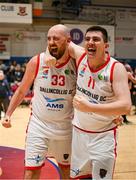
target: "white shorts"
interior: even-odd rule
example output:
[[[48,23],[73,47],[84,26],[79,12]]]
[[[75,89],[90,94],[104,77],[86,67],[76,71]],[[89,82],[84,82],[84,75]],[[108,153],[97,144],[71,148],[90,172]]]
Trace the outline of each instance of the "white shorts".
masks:
[[[44,164],[46,157],[54,157],[59,165],[69,166],[70,165],[71,151],[71,139],[61,140],[50,140],[46,138],[37,137],[33,134],[31,134],[29,133],[26,140],[25,158],[25,168],[28,169],[36,169],[42,167]]]
[[[116,155],[116,133],[117,135],[116,129],[105,132],[99,133],[88,133],[80,130],[74,127],[73,130],[72,146],[71,165],[71,178],[82,178],[88,175],[92,175],[93,179],[98,180],[102,179],[102,180],[106,179],[111,180],[113,175],[115,161]]]

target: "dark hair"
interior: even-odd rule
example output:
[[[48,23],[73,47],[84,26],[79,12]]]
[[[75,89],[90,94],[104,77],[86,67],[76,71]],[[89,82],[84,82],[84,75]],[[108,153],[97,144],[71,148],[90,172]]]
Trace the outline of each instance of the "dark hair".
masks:
[[[89,27],[86,31],[85,36],[86,34],[86,33],[91,31],[92,33],[94,31],[101,32],[103,35],[104,42],[108,42],[108,34],[106,29],[100,26],[93,26]]]

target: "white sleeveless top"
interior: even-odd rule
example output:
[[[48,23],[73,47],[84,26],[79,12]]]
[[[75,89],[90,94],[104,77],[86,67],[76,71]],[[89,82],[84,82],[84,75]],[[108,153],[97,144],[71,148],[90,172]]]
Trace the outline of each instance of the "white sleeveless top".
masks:
[[[76,69],[75,60],[74,60],[69,57],[65,63],[57,67],[55,67],[49,68],[45,63],[45,53],[41,53],[38,58],[38,62],[39,62],[37,70],[37,74],[34,83],[34,95],[32,99],[32,116],[34,116],[36,120],[37,118],[38,120],[38,125],[41,120],[43,125],[43,123],[48,127],[47,131],[53,132],[53,130],[57,132],[57,129],[63,132],[59,132],[60,135],[66,134],[71,132],[72,120],[74,111],[73,110],[72,101],[75,94],[76,88]]]
[[[118,61],[117,61],[111,57],[108,57],[106,63],[101,67],[95,71],[91,69],[90,68],[87,59],[87,55],[85,54],[81,57],[80,62],[78,68],[78,72],[77,85],[76,94],[84,96],[89,102],[97,104],[106,104],[114,101],[115,99],[114,93],[112,87],[112,82],[114,66]],[[75,109],[73,124],[74,125],[83,130],[93,132],[91,131],[97,132],[106,131],[115,127],[116,125],[111,121],[117,117],[118,116],[99,115],[101,114],[93,113],[85,113]]]

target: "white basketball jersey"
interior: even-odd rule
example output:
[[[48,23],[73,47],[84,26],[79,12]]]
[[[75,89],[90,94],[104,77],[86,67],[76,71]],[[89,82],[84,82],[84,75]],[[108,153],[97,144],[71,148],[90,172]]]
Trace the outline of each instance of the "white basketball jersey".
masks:
[[[49,68],[45,63],[45,53],[41,53],[38,57],[38,62],[37,74],[34,83],[34,95],[32,99],[32,115],[31,115],[29,124],[28,131],[32,133],[37,131],[39,135],[40,136],[43,136],[52,139],[64,139],[71,136],[72,128],[72,124],[73,114],[74,112],[72,102],[74,94],[75,96],[76,84],[76,69],[75,60],[68,58],[65,64],[59,65],[61,66]],[[41,135],[39,133],[40,131]]]
[[[85,97],[90,103],[101,104],[109,103],[114,101],[115,99],[114,93],[112,87],[112,79],[114,66],[118,61],[110,57],[108,57],[106,62],[103,66],[96,70],[95,71],[90,68],[88,64],[87,57],[85,54],[84,56],[80,62],[78,69],[77,87],[76,92],[77,95],[81,95]],[[79,128],[80,128],[86,131],[105,131],[115,127],[115,124],[111,121],[117,117],[115,116],[102,115],[95,113],[85,113],[75,109],[73,124]]]

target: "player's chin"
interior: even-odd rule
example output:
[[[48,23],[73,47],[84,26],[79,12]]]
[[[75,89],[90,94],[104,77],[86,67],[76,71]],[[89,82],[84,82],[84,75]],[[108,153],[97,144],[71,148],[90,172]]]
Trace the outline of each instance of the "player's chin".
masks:
[[[51,52],[51,54],[54,58],[58,59],[58,53],[56,52]]]

